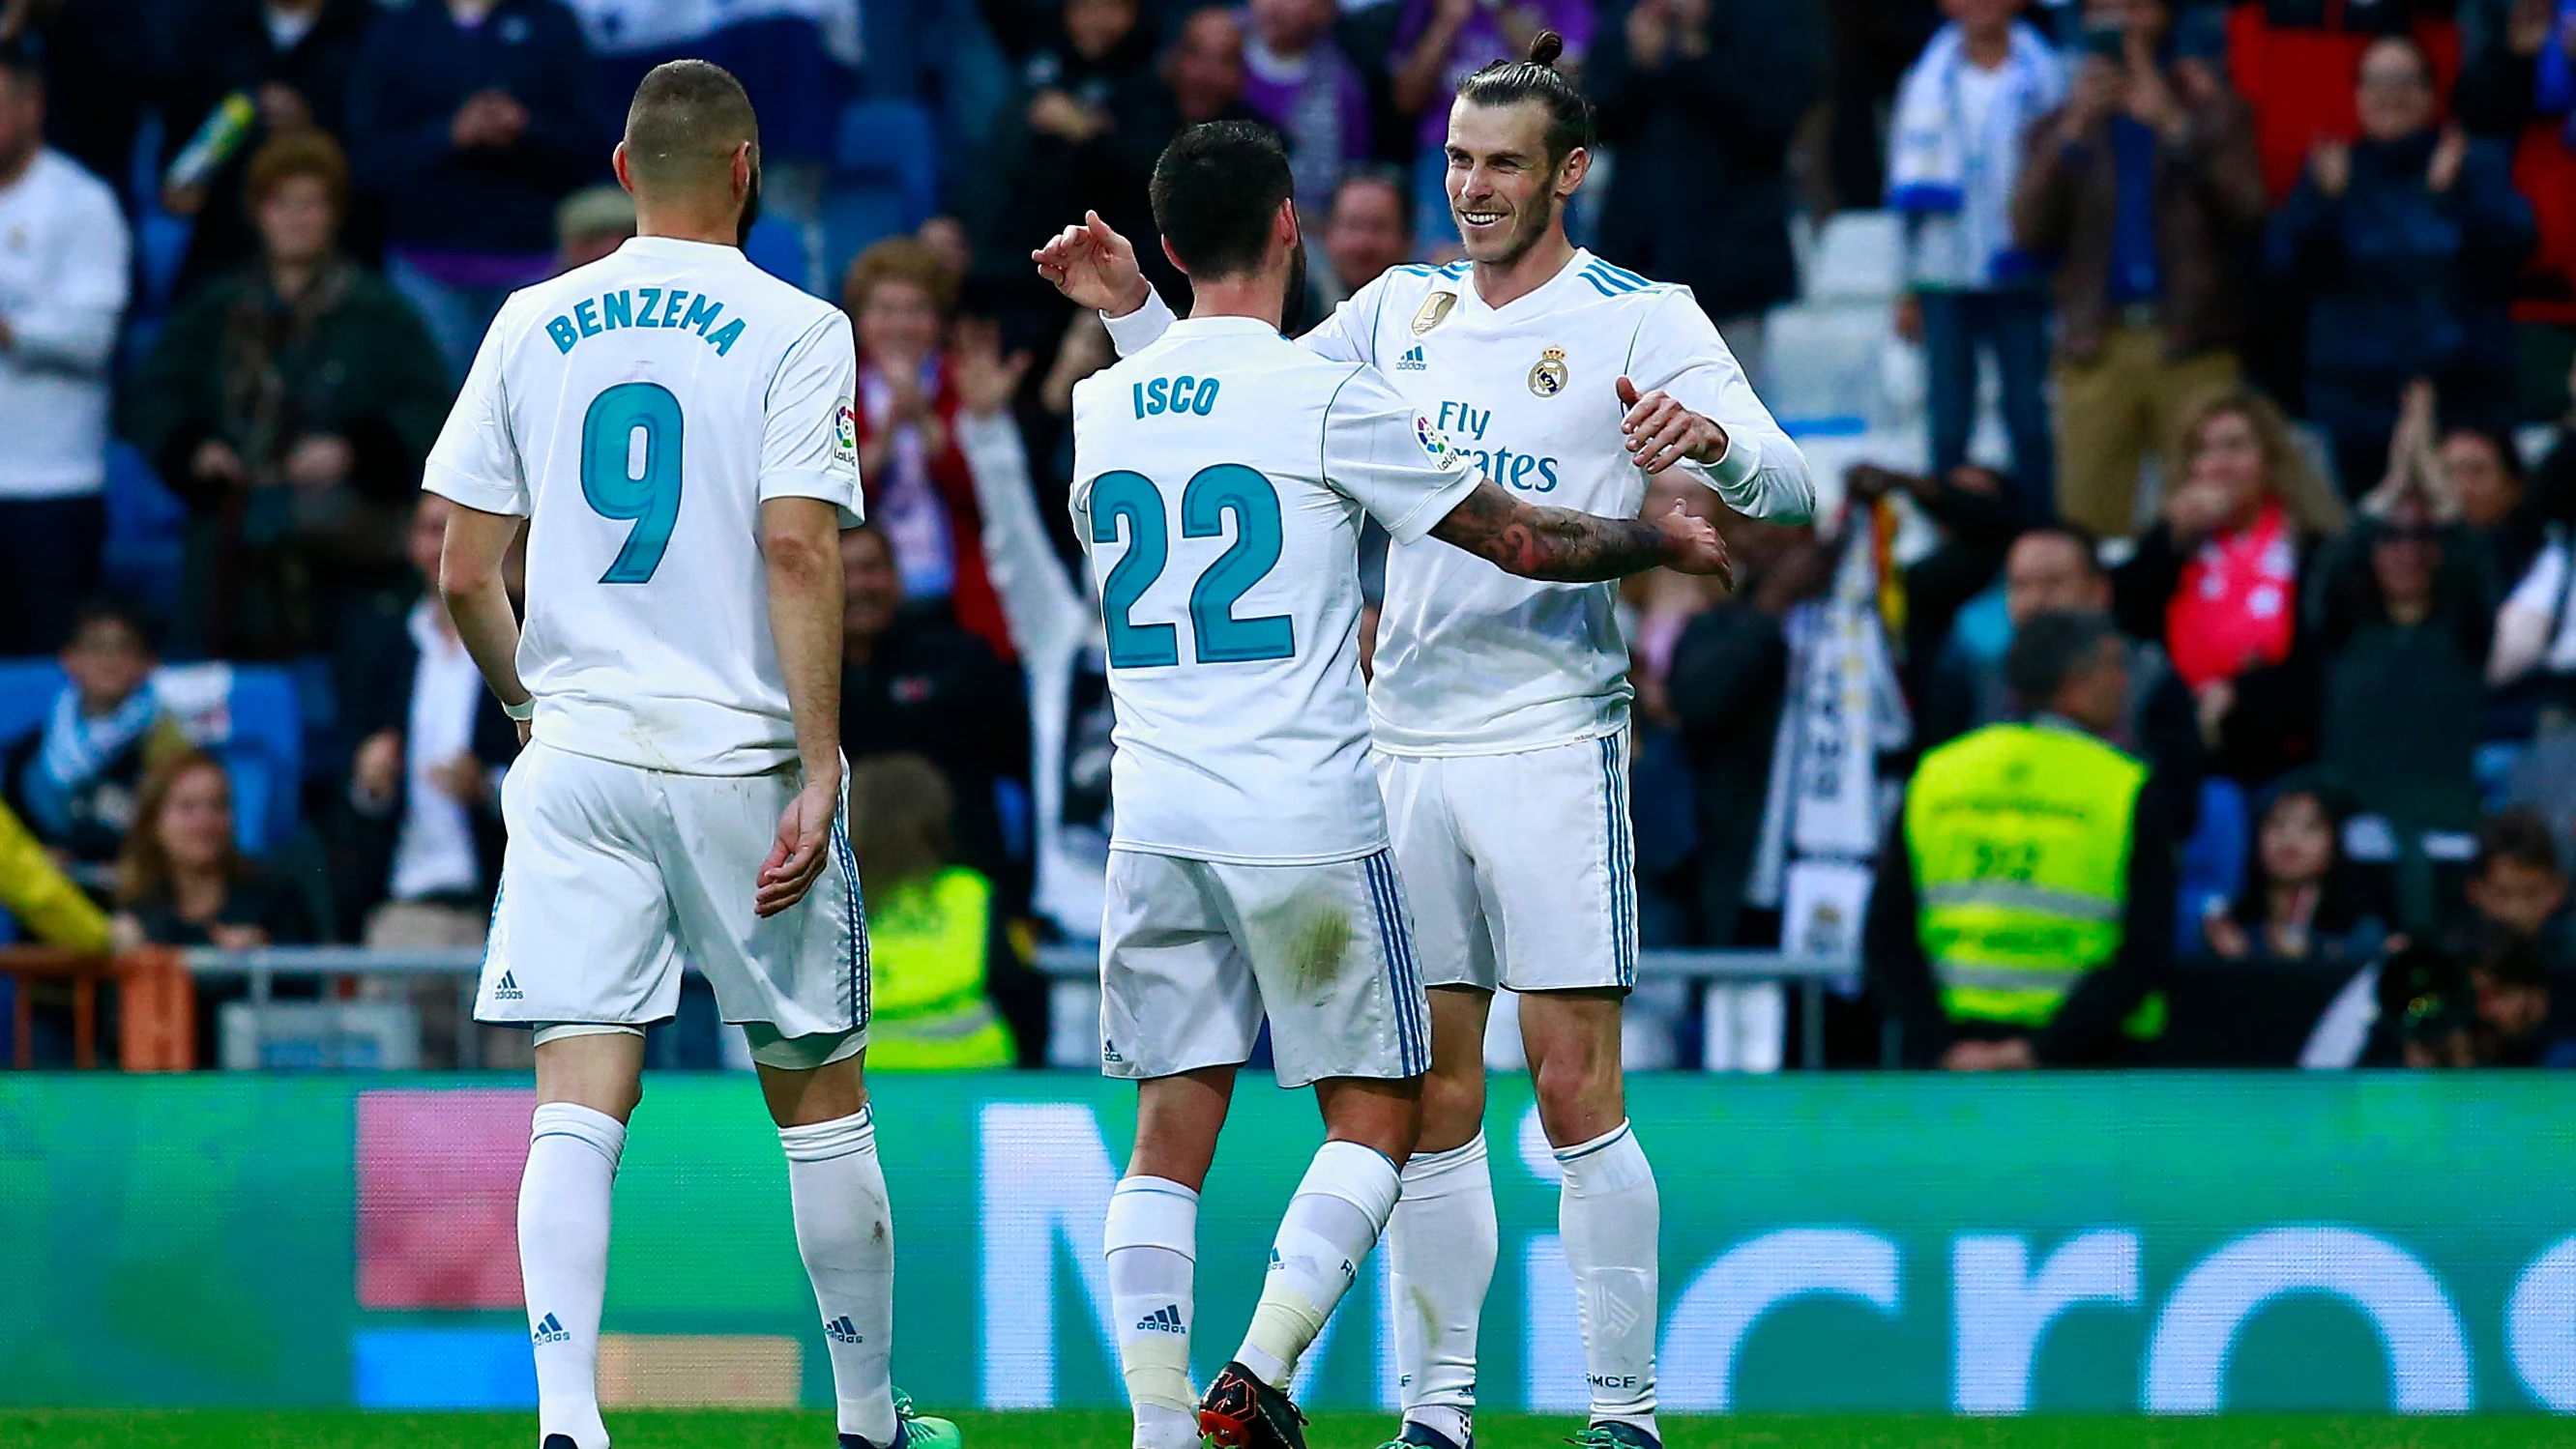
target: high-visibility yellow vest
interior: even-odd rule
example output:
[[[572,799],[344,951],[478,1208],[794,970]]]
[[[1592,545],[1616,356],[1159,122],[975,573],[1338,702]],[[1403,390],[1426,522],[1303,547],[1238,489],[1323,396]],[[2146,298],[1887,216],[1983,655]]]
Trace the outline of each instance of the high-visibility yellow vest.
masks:
[[[951,866],[924,880],[909,881],[872,896],[867,903],[872,1001],[866,1060],[870,1070],[956,1070],[1013,1065],[1014,1040],[987,1000],[986,979],[991,927],[991,883],[973,870]]]
[[[2122,942],[2135,805],[2149,772],[2144,764],[2104,742],[2066,727],[2000,723],[1971,733],[1925,755],[1908,789],[1904,828],[1921,902],[1917,930],[1950,1018],[2044,1027],[2083,976],[2112,962]],[[2164,1000],[2153,995],[2121,1025],[2125,1035],[2149,1041],[2163,1032]]]

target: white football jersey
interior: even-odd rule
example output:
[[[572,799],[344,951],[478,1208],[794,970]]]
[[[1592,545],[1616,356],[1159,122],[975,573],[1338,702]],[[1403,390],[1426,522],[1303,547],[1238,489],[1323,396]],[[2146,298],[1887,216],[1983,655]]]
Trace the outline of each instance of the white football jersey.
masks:
[[[1159,341],[1075,387],[1073,517],[1098,579],[1116,724],[1112,782],[1113,848],[1236,864],[1318,863],[1356,859],[1387,846],[1382,800],[1369,759],[1370,726],[1358,660],[1358,543],[1363,510],[1403,542],[1420,538],[1481,480],[1373,369],[1321,357],[1253,318],[1218,317],[1174,322]]]
[[[575,753],[658,770],[715,776],[761,773],[795,758],[788,697],[772,637],[757,527],[760,500],[789,496],[829,500],[854,527],[861,511],[853,401],[856,367],[850,323],[838,309],[762,272],[733,247],[647,236],[629,241],[608,258],[513,294],[490,327],[425,470],[424,487],[478,511],[529,517],[525,616],[517,667],[536,700],[535,739]]]
[[[1362,287],[1300,343],[1329,358],[1371,364],[1479,470],[1529,502],[1624,519],[1638,517],[1649,484],[1626,450],[1615,379],[1627,375],[1641,394],[1661,389],[1726,429],[1730,446],[1715,466],[1681,463],[1741,514],[1799,523],[1815,506],[1802,455],[1761,403],[1722,338],[1685,287],[1650,282],[1578,250],[1556,277],[1498,310],[1484,304],[1466,264],[1397,267]],[[1474,555],[1431,542],[1391,549],[1370,700],[1379,749],[1406,755],[1509,753],[1613,734],[1626,725],[1630,658],[1616,615],[1616,585],[1548,583],[1519,578]],[[1110,325],[1121,352],[1147,344],[1171,316],[1157,299]]]

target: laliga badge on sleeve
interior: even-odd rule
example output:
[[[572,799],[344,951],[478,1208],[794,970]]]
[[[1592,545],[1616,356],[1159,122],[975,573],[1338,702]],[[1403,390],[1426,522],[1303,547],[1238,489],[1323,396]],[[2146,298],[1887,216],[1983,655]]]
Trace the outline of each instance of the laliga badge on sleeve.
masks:
[[[1528,389],[1537,397],[1546,398],[1556,396],[1566,388],[1570,375],[1565,360],[1566,353],[1561,348],[1549,347],[1543,351],[1541,358],[1531,369],[1527,378]]]
[[[833,444],[834,456],[837,461],[855,463],[857,459],[857,429],[854,409],[850,402],[845,401],[837,405],[833,419],[834,435]]]

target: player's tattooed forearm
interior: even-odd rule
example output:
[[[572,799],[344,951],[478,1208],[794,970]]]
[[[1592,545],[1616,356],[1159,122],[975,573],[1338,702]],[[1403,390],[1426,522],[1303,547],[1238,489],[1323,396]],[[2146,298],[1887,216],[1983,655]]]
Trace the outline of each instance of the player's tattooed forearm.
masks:
[[[1592,582],[1619,578],[1663,564],[1673,556],[1676,541],[1661,529],[1641,521],[1600,517],[1573,510],[1523,504],[1489,481],[1472,491],[1432,532],[1435,537],[1484,557],[1509,573],[1537,580],[1561,582]]]

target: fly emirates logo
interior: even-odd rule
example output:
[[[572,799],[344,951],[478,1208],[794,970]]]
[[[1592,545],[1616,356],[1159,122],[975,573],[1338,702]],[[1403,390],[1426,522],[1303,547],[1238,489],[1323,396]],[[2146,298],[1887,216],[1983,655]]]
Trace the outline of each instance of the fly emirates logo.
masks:
[[[1436,414],[1437,427],[1450,437],[1460,455],[1473,461],[1488,478],[1518,490],[1541,494],[1554,491],[1560,483],[1558,458],[1509,449],[1499,438],[1488,441],[1487,434],[1494,410],[1475,408],[1465,403],[1442,401]]]

